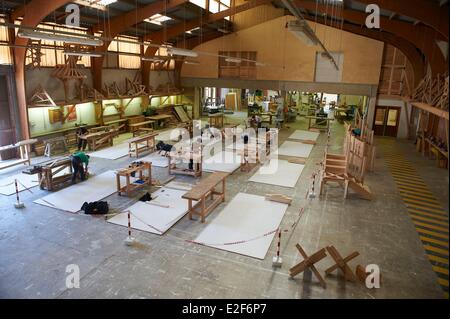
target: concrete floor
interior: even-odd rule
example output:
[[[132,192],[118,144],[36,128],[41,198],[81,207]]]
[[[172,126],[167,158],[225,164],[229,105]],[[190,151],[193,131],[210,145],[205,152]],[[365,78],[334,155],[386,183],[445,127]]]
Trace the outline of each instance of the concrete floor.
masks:
[[[184,218],[163,236],[134,231],[138,244],[133,247],[124,246],[127,229],[104,222],[104,218],[66,213],[31,203],[47,193],[35,187],[32,194],[22,191],[21,196],[27,207],[23,210],[13,209],[14,197],[0,196],[0,298],[443,298],[443,292],[437,282],[437,278],[425,256],[421,243],[382,156],[378,153],[374,173],[368,174],[366,182],[378,197],[372,202],[364,201],[351,194],[347,200],[342,200],[343,190],[329,185],[325,196],[310,201],[305,199],[311,175],[323,155],[327,134],[321,134],[295,189],[246,182],[253,173],[236,172],[227,180],[228,203],[238,191],[261,195],[268,193],[282,193],[294,198],[282,222],[282,227],[287,228],[294,222],[301,207],[307,208],[295,231],[283,238],[282,246],[283,268],[272,269],[272,259],[276,250],[276,241],[273,242],[265,260],[260,260],[185,242],[186,239],[193,239],[219,214],[225,204],[218,207],[207,219],[206,224]],[[326,277],[327,288],[323,289],[311,274],[300,275],[295,279],[289,279],[288,269],[301,260],[295,248],[297,242],[310,254],[327,245],[334,245],[344,256],[358,250],[361,255],[350,263],[353,269],[358,264],[378,264],[382,273],[382,285],[380,289],[367,289],[362,284],[347,283],[339,276]],[[421,157],[408,141],[395,141],[397,146],[415,166],[419,167],[425,181],[448,211],[448,172],[435,167],[433,161]],[[131,161],[127,158],[113,161],[92,158],[91,170],[97,174],[125,166]],[[81,273],[81,287],[77,289],[66,289],[66,267],[69,263],[79,265]],[[114,212],[126,208],[137,200],[115,195],[106,198]],[[343,138],[343,127],[336,122],[332,128],[332,151],[339,151]],[[280,144],[296,129],[306,129],[306,121],[301,119],[280,132]],[[163,180],[168,177],[166,168],[153,168],[154,177]],[[316,265],[321,273],[333,263],[328,258]],[[2,173],[1,177],[18,172],[20,167]],[[192,182],[193,178],[177,176],[177,180]],[[232,121],[243,121],[236,115],[228,118]]]

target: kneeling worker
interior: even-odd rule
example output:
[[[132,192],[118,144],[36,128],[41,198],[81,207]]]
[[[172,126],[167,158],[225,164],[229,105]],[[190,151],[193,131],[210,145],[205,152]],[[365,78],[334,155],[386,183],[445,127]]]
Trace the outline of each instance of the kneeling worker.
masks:
[[[82,182],[86,179],[86,175],[88,171],[89,158],[91,158],[89,156],[82,152],[77,152],[72,155],[72,162],[73,170],[72,183],[75,183],[78,173],[80,176]]]

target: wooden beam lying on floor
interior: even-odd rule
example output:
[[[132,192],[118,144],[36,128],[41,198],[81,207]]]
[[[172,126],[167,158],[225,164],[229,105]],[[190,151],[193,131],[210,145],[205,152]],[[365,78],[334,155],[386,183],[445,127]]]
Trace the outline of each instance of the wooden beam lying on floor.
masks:
[[[286,196],[281,194],[266,194],[265,197],[266,200],[268,200],[272,201],[286,204],[291,205],[292,201],[292,198]]]

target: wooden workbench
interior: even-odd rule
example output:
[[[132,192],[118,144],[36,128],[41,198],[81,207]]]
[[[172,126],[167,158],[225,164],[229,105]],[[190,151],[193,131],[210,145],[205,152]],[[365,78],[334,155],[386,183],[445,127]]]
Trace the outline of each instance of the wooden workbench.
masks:
[[[86,140],[90,151],[95,151],[99,149],[104,147],[113,146],[113,140],[114,136],[117,131],[115,130],[111,130],[107,132],[104,132],[90,133],[79,137],[82,139]]]
[[[330,126],[330,122],[334,120],[334,119],[320,117],[314,116],[306,116],[306,117],[308,120],[308,130],[312,128],[313,129],[317,129],[323,131],[328,131]],[[326,121],[326,125],[325,126],[319,125],[318,126],[317,121]],[[312,122],[314,119],[314,123]]]
[[[192,219],[193,215],[197,215],[201,216],[201,222],[204,223],[205,221],[205,217],[209,214],[221,203],[225,201],[226,185],[226,179],[229,173],[221,172],[215,172],[210,175],[206,178],[202,180],[199,184],[195,186],[189,191],[181,197],[188,200],[188,209],[189,219]],[[222,191],[220,192],[215,189],[220,184],[222,184]],[[212,202],[207,204],[208,197]],[[194,206],[193,201],[198,201]],[[214,198],[215,195],[218,198]]]
[[[124,193],[129,197],[131,197],[132,193],[137,190],[144,187],[152,185],[151,168],[151,162],[140,162],[140,165],[132,164],[132,167],[127,168],[120,170],[116,172],[117,190],[119,197]],[[131,182],[132,175],[137,176],[142,183]],[[121,186],[121,177],[125,177],[125,186]],[[147,176],[144,174],[147,170]]]
[[[61,188],[66,184],[70,182],[73,174],[72,161],[70,157],[66,157],[64,158],[55,160],[45,165],[40,164],[37,168],[38,174],[39,185],[41,189],[50,191],[54,191]],[[66,169],[69,171],[65,174],[60,176],[56,176],[61,172],[65,170]]]
[[[164,123],[173,119],[173,115],[163,114],[159,114],[161,115],[157,115],[149,116],[145,117],[145,119],[153,121],[158,122],[158,126],[160,126],[159,123],[160,121],[164,122]]]
[[[224,114],[222,113],[216,113],[214,114],[208,114],[209,122],[209,123],[211,127],[222,128],[224,125]]]
[[[158,133],[151,133],[144,135],[133,138],[128,141],[129,145],[129,156],[139,158],[139,154],[145,152],[150,151],[154,151],[156,146],[155,139],[155,137],[159,135]]]
[[[202,144],[193,143],[195,144],[190,143],[189,145],[182,146],[177,149],[177,152],[169,152],[169,160],[168,171],[169,175],[176,174],[187,175],[191,176],[198,177],[202,175]],[[185,169],[177,167],[176,162],[180,160],[187,165],[192,159],[193,163],[193,169]]]
[[[0,149],[0,170],[22,164],[26,164],[31,165],[31,160],[29,154],[29,147],[33,144],[37,142],[37,140],[35,139],[31,139],[27,140],[24,140],[12,145],[1,146]],[[2,152],[6,151],[17,150],[15,149],[19,149],[20,155],[20,159],[9,161],[2,163],[2,158],[1,156]]]
[[[155,121],[153,120],[146,120],[146,121],[130,124],[129,123],[129,128],[130,132],[134,134],[135,132],[141,128],[147,128],[151,125],[152,126],[154,126]],[[155,128],[153,127],[152,127],[153,129]]]

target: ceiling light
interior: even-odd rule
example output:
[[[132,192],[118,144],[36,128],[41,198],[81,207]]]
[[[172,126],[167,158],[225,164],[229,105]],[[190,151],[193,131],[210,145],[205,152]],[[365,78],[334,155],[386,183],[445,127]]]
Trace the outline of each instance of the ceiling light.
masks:
[[[232,31],[222,28],[218,28],[217,31],[223,33],[227,34],[231,32]]]
[[[99,39],[66,35],[49,33],[39,32],[35,31],[21,30],[18,34],[19,37],[28,39],[37,40],[45,40],[54,41],[84,45],[93,46],[103,46],[103,41]]]
[[[64,55],[71,56],[78,56],[95,57],[102,57],[103,55],[98,53],[86,52],[70,52],[66,51],[65,53],[64,51]]]
[[[113,3],[117,2],[117,0],[101,0],[97,2],[95,2],[102,5],[107,6]]]
[[[97,9],[102,11],[106,11],[107,10],[107,6],[110,4],[117,2],[119,0],[99,0],[101,1],[95,0],[73,0],[73,3],[83,6],[92,8]]]
[[[185,56],[190,57],[198,57],[198,53],[194,51],[186,49],[169,47],[171,48],[167,48],[167,50],[168,54],[173,55]]]
[[[161,58],[155,57],[141,57],[142,62],[143,61],[156,62],[164,62],[165,60]]]
[[[237,63],[241,63],[242,61],[242,60],[238,58],[229,57],[225,59],[226,62]]]
[[[187,60],[183,62],[186,64],[191,65],[199,65],[200,63],[199,61]]]
[[[195,28],[194,28],[190,30],[186,31],[186,33],[191,34],[192,34],[193,31],[196,31],[200,29],[201,28],[197,27]]]

